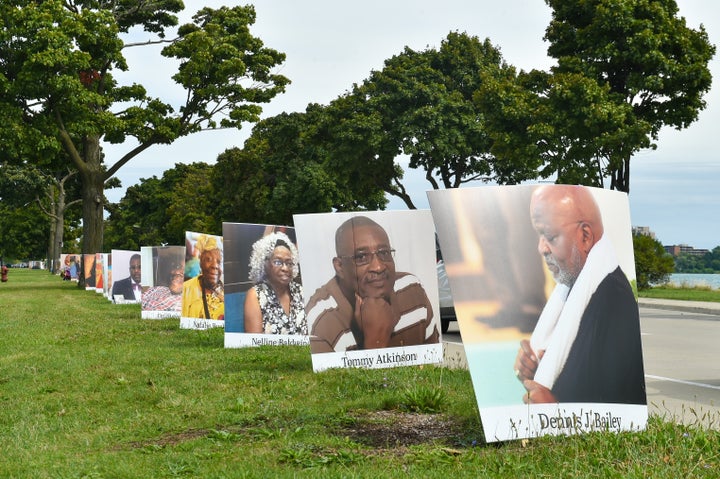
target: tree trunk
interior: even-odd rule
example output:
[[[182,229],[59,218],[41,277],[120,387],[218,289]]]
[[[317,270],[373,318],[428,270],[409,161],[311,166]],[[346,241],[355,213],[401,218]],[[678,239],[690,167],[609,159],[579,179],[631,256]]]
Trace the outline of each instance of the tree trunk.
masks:
[[[100,155],[99,136],[87,136],[83,142],[84,163],[79,170],[82,186],[82,217],[83,221],[82,252],[82,267],[79,276],[78,287],[85,288],[84,268],[84,254],[94,254],[102,252],[103,247],[104,195],[104,183],[106,174],[102,168],[102,163]]]
[[[49,270],[54,274],[57,266],[55,262],[56,246],[57,220],[58,221],[56,214],[57,208],[56,197],[57,199],[57,189],[55,185],[50,185],[48,188],[48,195],[49,201],[48,210],[50,222],[50,231],[48,247],[48,253],[47,258]]]
[[[56,227],[57,221],[55,217],[50,217],[50,231],[48,243],[47,259],[47,263],[49,271],[54,275],[56,271],[55,252],[56,254]]]
[[[88,254],[102,252],[103,245],[104,177],[103,171],[97,170],[91,170],[82,174],[82,195],[83,227],[82,254]]]
[[[610,188],[614,190],[622,191],[629,195],[630,173],[630,158],[624,158],[617,167],[614,168],[611,173],[611,183]]]
[[[82,211],[83,223],[82,250],[82,265],[79,276],[78,286],[85,289],[85,284],[84,269],[85,271],[84,259],[86,254],[94,254],[102,251],[103,245],[103,197],[104,173],[99,169],[95,170],[91,170],[81,173],[82,185]]]
[[[400,190],[386,189],[385,192],[401,199],[406,205],[408,209],[412,210],[417,209],[409,194],[407,194],[404,190]]]
[[[92,254],[102,252],[103,244],[104,189],[105,173],[102,168],[102,160],[100,154],[99,136],[91,135],[84,138],[83,145],[84,168],[80,169],[82,185],[83,231],[82,254]]]
[[[66,204],[66,194],[64,186],[66,181],[77,173],[72,171],[60,179],[52,178],[53,184],[49,185],[46,194],[48,204],[47,208],[39,198],[35,198],[40,208],[50,218],[50,231],[47,258],[49,269],[53,274],[57,272],[61,266],[60,261],[62,250],[64,234],[64,213],[67,208],[81,200],[74,200]]]
[[[624,159],[624,167],[625,171],[624,178],[624,188],[621,190],[624,191],[628,196],[629,194],[630,178],[630,159],[629,157]]]
[[[83,222],[82,254],[93,254],[102,252],[103,242],[104,183],[106,178],[113,173],[103,171],[102,159],[100,153],[100,135],[90,135],[83,137],[82,148],[79,152],[69,133],[61,126],[60,137],[65,150],[72,159],[80,175],[81,183],[82,214]],[[79,275],[78,287],[85,288],[84,264]],[[62,120],[58,112],[58,124],[62,126]]]

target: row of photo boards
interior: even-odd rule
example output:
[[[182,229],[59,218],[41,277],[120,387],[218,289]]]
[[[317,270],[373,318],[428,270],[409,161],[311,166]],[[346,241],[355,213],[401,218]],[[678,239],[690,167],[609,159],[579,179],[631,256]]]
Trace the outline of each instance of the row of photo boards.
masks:
[[[113,250],[109,255],[65,255],[66,275],[74,275],[83,263],[87,287],[103,294],[116,303],[140,302],[142,319],[179,318],[181,328],[196,329],[223,327],[226,348],[309,344],[314,371],[332,368],[382,368],[442,363],[443,351],[440,302],[442,284],[447,281],[487,441],[497,441],[602,430],[621,431],[645,429],[647,411],[628,196],[616,191],[569,185],[520,185],[428,191],[430,210],[342,212],[294,215],[294,226],[223,222],[223,236],[187,231],[184,246],[147,246],[138,251]]]

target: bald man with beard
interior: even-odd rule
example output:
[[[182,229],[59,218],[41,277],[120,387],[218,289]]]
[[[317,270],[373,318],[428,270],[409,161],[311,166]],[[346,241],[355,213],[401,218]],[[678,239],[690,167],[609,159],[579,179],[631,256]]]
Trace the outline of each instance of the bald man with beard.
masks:
[[[527,403],[580,402],[646,404],[638,308],[631,286],[620,267],[611,242],[605,235],[601,214],[589,188],[570,185],[545,185],[533,191],[530,206],[531,221],[538,235],[538,251],[545,261],[557,284],[544,309],[529,341],[523,340],[515,362],[515,373],[527,391],[522,400]]]

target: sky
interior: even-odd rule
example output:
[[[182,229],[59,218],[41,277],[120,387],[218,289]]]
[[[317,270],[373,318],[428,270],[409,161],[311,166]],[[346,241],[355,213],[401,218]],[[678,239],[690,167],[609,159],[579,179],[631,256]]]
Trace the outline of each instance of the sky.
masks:
[[[520,69],[549,69],[552,65],[543,36],[550,19],[550,10],[543,0],[445,0],[368,0],[361,2],[330,0],[255,0],[257,19],[250,31],[267,46],[286,53],[286,61],[276,71],[292,80],[285,92],[263,106],[263,118],[286,112],[302,112],[309,103],[327,104],[367,78],[373,70],[381,70],[385,60],[402,52],[405,46],[418,50],[437,48],[450,31],[466,32],[483,40],[487,38],[500,49],[506,62]],[[663,244],[683,244],[710,249],[720,245],[720,222],[717,210],[720,203],[720,156],[714,144],[720,123],[720,56],[717,52],[710,65],[714,80],[712,89],[705,97],[707,108],[700,113],[697,121],[684,130],[662,129],[656,150],[642,150],[631,159],[630,202],[632,226],[648,226]],[[249,124],[240,130],[207,131],[180,139],[171,145],[154,146],[126,164],[117,174],[124,188],[106,191],[109,201],[119,201],[127,187],[138,183],[141,178],[159,177],[176,163],[215,162],[218,155],[230,147],[242,147],[253,126]],[[120,81],[135,81],[145,85],[150,94],[175,104],[182,102],[182,93],[169,79],[177,67],[159,55],[159,48],[132,48],[125,52],[131,71],[117,75]],[[713,45],[720,44],[720,4],[710,0],[677,0],[679,15],[685,17],[690,28],[703,24]],[[407,172],[405,182],[418,208],[429,208],[425,191],[431,187],[421,175]],[[240,5],[248,3],[230,0],[185,0],[186,9],[181,16],[181,23],[189,20],[191,15],[202,6],[212,7]],[[135,146],[127,141],[124,145],[104,145],[109,164]],[[392,198],[387,209],[405,209],[404,203]],[[133,32],[133,41],[152,38],[141,32]]]

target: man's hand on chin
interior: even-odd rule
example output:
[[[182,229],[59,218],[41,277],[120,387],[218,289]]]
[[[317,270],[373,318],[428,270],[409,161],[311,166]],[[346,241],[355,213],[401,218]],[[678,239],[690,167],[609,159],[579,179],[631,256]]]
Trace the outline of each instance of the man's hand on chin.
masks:
[[[382,297],[370,297],[362,298],[356,294],[356,298],[354,316],[354,320],[357,325],[359,330],[362,331],[364,339],[362,349],[370,349],[387,347],[396,322],[393,314],[392,307],[386,298]]]

